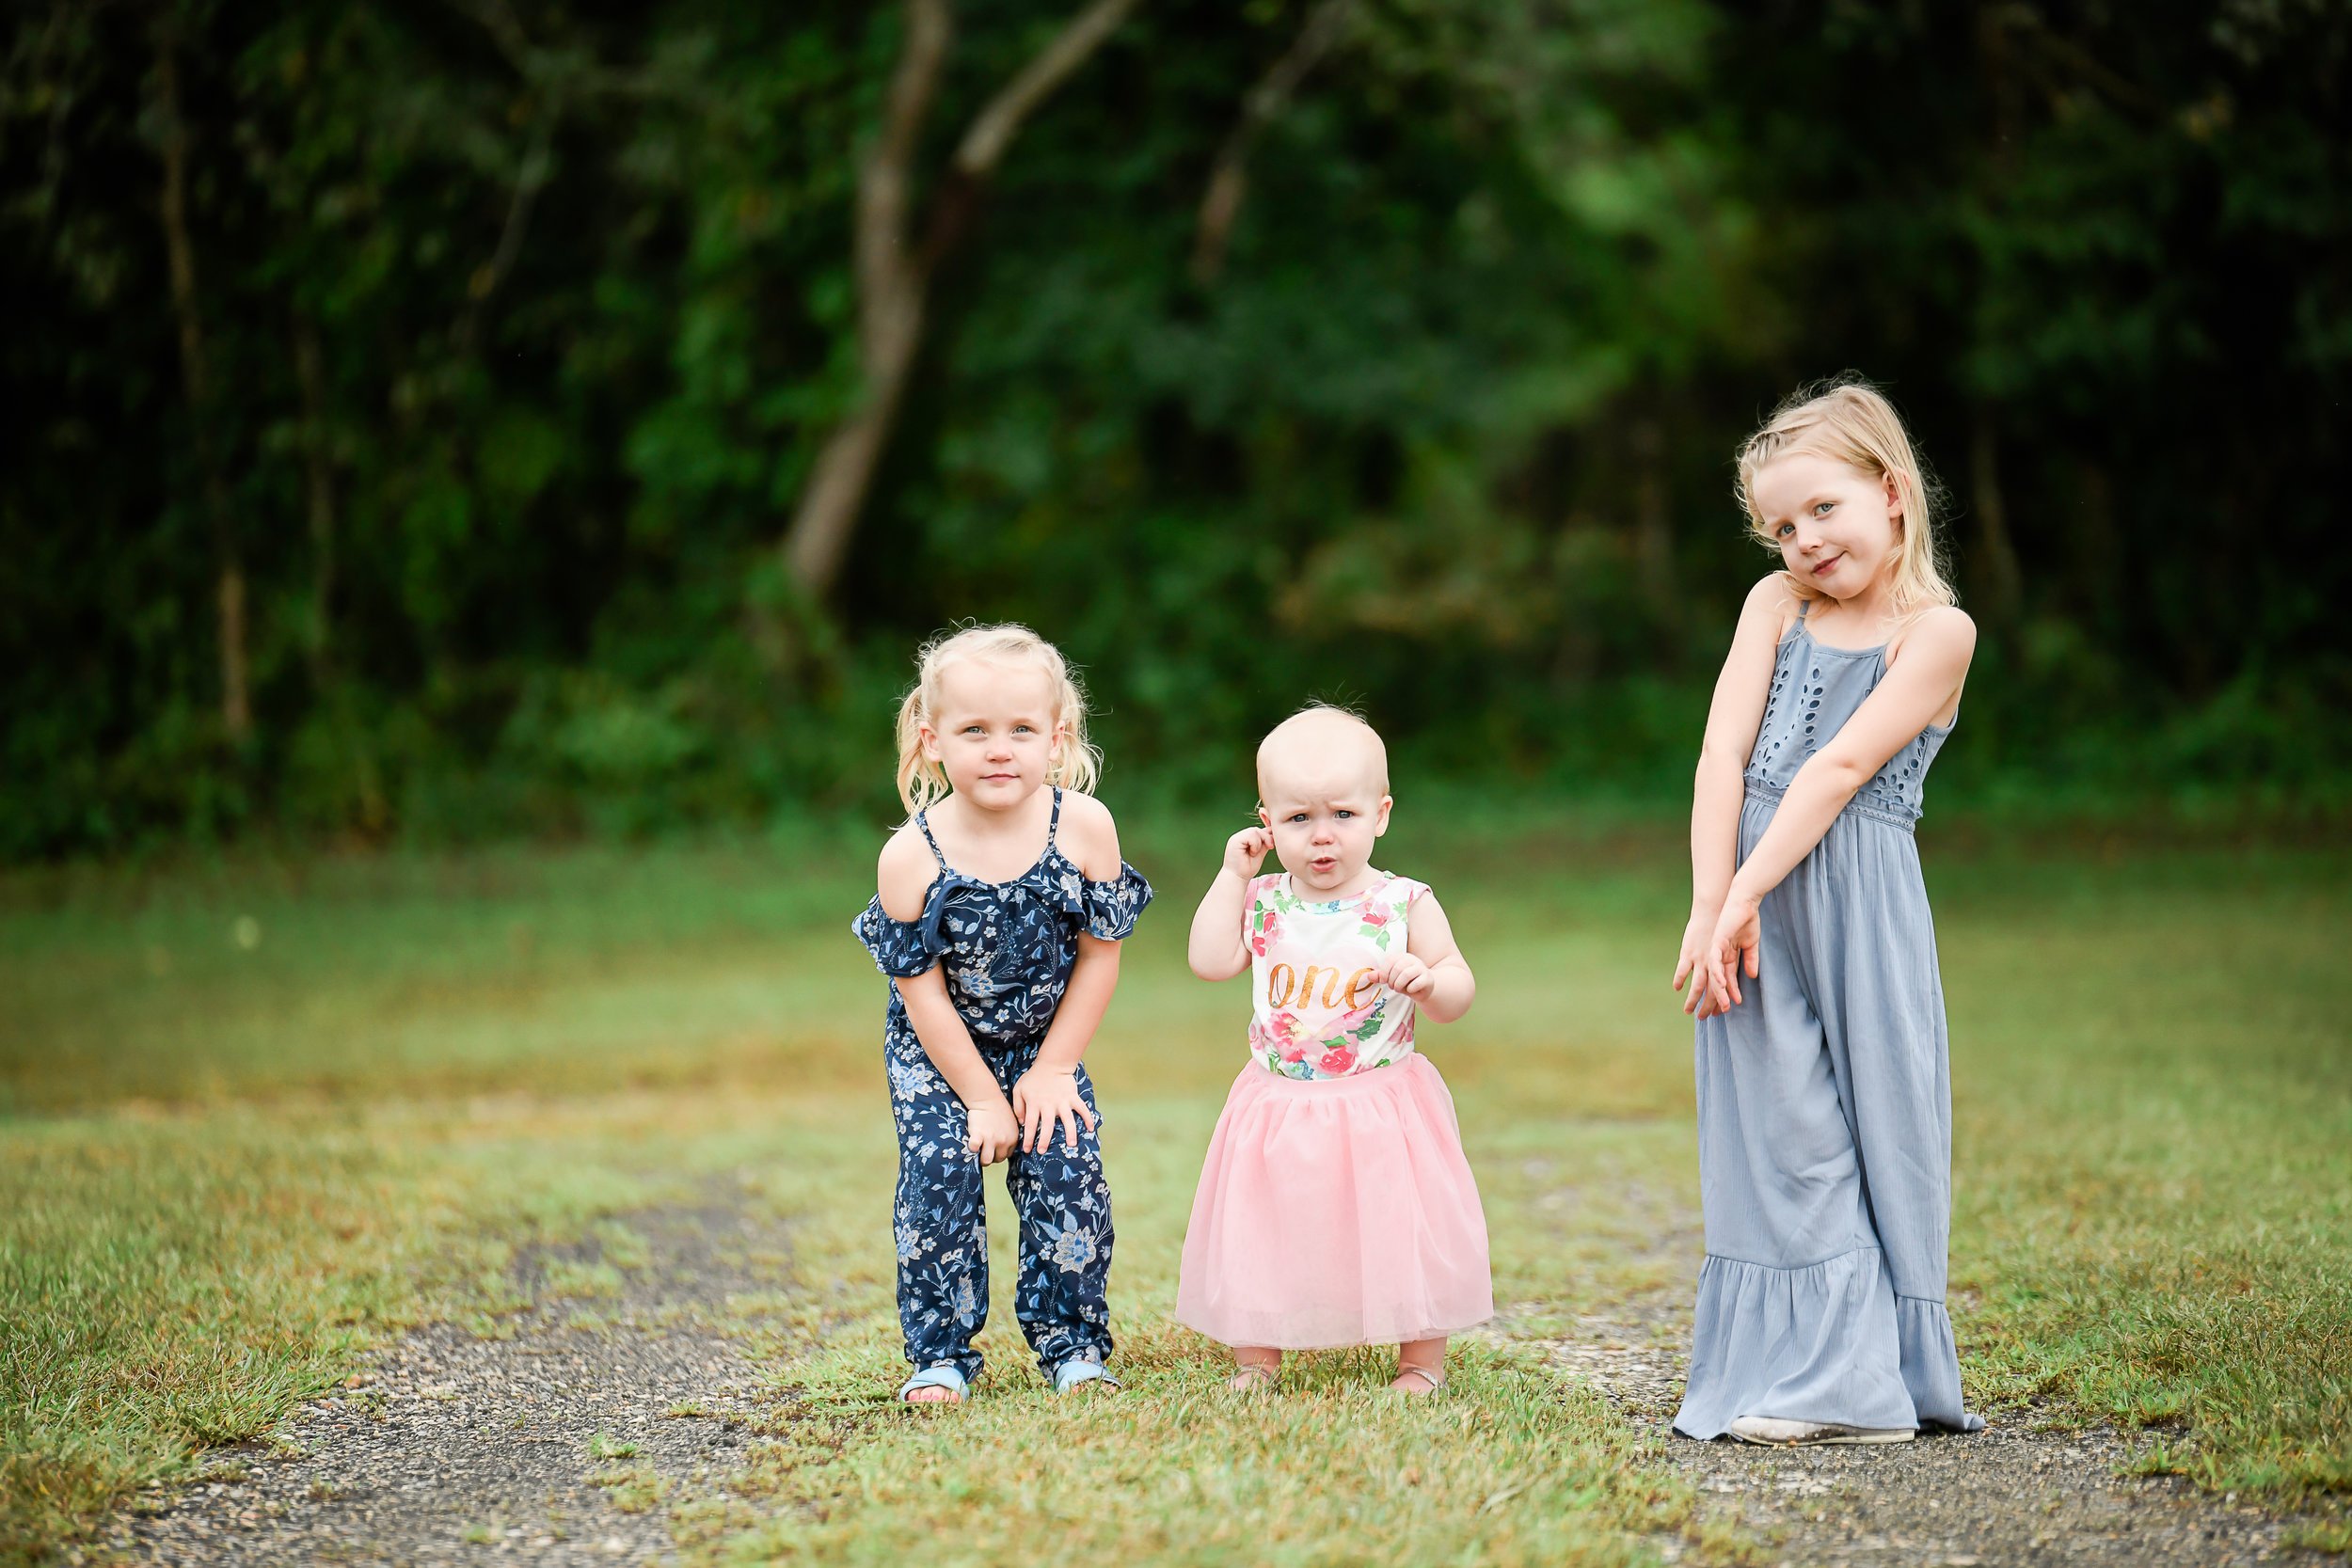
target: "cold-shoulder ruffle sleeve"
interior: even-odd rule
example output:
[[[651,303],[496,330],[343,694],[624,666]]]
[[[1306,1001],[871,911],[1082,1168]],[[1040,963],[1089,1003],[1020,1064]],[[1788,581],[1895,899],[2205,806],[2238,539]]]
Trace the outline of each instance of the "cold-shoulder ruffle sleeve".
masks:
[[[935,906],[944,890],[935,886],[928,895],[925,911],[914,922],[900,922],[884,913],[878,895],[852,923],[852,931],[870,953],[881,973],[894,979],[911,977],[927,972],[936,965],[946,945]]]
[[[1107,881],[1086,881],[1084,897],[1088,934],[1104,941],[1121,941],[1131,934],[1139,917],[1153,896],[1153,890],[1139,872],[1122,861],[1118,878]]]
[[[1118,878],[1101,882],[1087,878],[1075,864],[1065,861],[1048,880],[1049,901],[1063,912],[1080,917],[1085,934],[1104,941],[1122,941],[1131,934],[1140,914],[1154,895],[1149,882],[1131,865],[1122,861]]]

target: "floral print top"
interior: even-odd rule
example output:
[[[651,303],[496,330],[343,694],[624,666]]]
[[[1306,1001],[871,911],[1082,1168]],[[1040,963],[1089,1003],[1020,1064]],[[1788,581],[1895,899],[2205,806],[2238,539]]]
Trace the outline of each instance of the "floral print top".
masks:
[[[1375,979],[1384,961],[1406,951],[1408,910],[1427,885],[1386,873],[1375,873],[1375,880],[1361,893],[1339,900],[1312,901],[1300,897],[1289,874],[1263,876],[1249,882],[1245,930],[1252,958],[1253,1015],[1249,1042],[1253,1058],[1268,1069],[1293,1079],[1316,1080],[1348,1076],[1401,1060],[1413,1051],[1415,1007],[1410,999]]]
[[[878,895],[852,923],[852,931],[871,953],[879,970],[895,981],[944,966],[948,995],[980,1050],[999,1050],[1038,1039],[1048,1030],[1075,965],[1080,935],[1119,942],[1129,935],[1153,893],[1144,878],[1123,861],[1117,879],[1094,882],[1059,849],[1057,837],[1063,793],[1056,788],[1046,847],[1029,870],[1006,882],[987,882],[948,867],[922,812],[914,818],[941,866],[915,921],[900,922],[884,913]],[[893,984],[886,1026],[906,1029],[903,1003]]]

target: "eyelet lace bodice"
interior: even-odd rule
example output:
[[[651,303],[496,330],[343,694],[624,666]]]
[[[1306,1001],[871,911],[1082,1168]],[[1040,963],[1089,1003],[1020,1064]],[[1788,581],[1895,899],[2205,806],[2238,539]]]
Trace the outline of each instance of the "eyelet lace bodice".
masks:
[[[1887,670],[1883,646],[1849,650],[1825,645],[1815,640],[1803,617],[1778,646],[1767,705],[1742,778],[1773,792],[1786,790],[1804,763],[1838,732],[1883,679]],[[1898,751],[1878,772],[1856,791],[1854,802],[1908,824],[1922,815],[1924,779],[1950,727],[1931,725]]]

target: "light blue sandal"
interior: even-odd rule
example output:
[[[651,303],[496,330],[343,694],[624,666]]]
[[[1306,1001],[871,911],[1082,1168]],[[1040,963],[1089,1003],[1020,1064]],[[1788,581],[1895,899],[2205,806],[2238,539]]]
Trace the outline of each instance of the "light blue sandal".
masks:
[[[1114,1392],[1122,1386],[1119,1380],[1105,1370],[1099,1360],[1087,1355],[1074,1356],[1059,1365],[1053,1373],[1053,1384],[1056,1394],[1066,1394],[1087,1383],[1099,1382]]]
[[[918,1370],[898,1390],[897,1398],[901,1402],[927,1403],[962,1403],[968,1388],[968,1381],[959,1369],[951,1364],[941,1364]],[[937,1387],[950,1390],[953,1396],[951,1400],[924,1402],[912,1401],[908,1398],[913,1391],[928,1387]]]

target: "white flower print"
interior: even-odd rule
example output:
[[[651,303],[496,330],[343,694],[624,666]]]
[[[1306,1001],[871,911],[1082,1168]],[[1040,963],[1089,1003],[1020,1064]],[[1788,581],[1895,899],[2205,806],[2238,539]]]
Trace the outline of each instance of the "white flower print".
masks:
[[[1051,1262],[1068,1274],[1080,1272],[1092,1262],[1098,1252],[1098,1244],[1093,1233],[1071,1223],[1069,1215],[1064,1214],[1062,1227],[1055,1237],[1047,1256]]]

